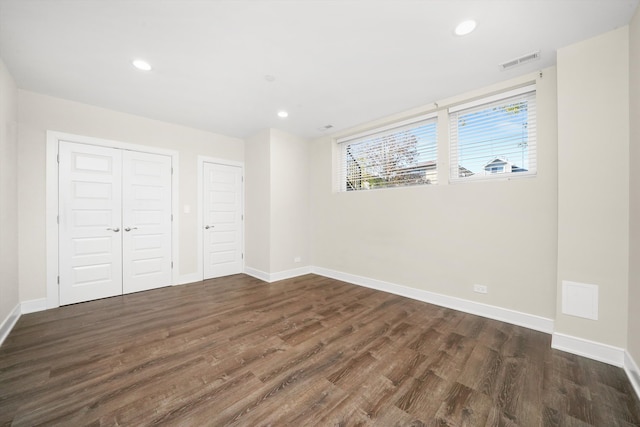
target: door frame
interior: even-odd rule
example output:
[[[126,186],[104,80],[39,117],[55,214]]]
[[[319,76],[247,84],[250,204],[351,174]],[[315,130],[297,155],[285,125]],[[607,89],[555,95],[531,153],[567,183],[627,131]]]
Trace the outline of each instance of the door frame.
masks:
[[[59,262],[58,213],[59,184],[58,179],[59,174],[58,153],[59,140],[82,144],[171,156],[173,172],[171,177],[172,193],[172,255],[173,265],[171,277],[171,285],[177,284],[179,280],[179,269],[177,265],[179,258],[179,245],[177,241],[179,226],[179,215],[177,215],[179,203],[179,151],[98,138],[47,130],[46,135],[46,274],[46,308],[55,308],[60,306],[58,276],[59,278]]]
[[[245,250],[245,223],[244,218],[245,202],[244,197],[245,193],[244,182],[244,162],[230,161],[230,160],[211,157],[199,155],[197,159],[197,168],[198,172],[197,183],[197,222],[198,226],[197,241],[197,273],[200,280],[204,280],[204,262],[203,258],[204,254],[204,239],[203,232],[204,228],[203,215],[204,204],[203,202],[204,180],[204,172],[203,174],[204,163],[212,163],[227,166],[240,167],[242,179],[241,190],[241,212],[242,216],[241,233],[241,250],[243,254],[242,263],[242,272],[244,272],[245,266],[245,260],[244,256]]]

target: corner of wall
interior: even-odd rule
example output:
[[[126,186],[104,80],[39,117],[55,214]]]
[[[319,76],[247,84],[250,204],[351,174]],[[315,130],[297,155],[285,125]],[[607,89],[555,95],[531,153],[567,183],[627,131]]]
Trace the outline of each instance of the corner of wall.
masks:
[[[638,168],[640,161],[640,122],[636,120],[630,120],[629,125],[630,142],[629,153],[629,201],[630,205],[629,228],[629,277],[627,349],[628,361],[640,361],[640,176]],[[635,118],[640,116],[640,7],[637,7],[634,15],[629,25],[629,116]],[[634,373],[632,382],[635,381],[636,391],[640,398],[640,374],[637,363],[632,363],[633,369],[627,372]]]
[[[20,316],[20,304],[16,304],[14,308],[10,311],[0,323],[0,346],[1,346],[17,322]]]
[[[2,324],[0,328],[0,338],[4,332],[3,329],[12,324],[15,312],[14,306],[19,303],[20,298],[19,275],[19,245],[18,232],[20,220],[18,213],[19,193],[18,178],[18,90],[15,81],[4,63],[0,57],[0,237],[0,320]]]
[[[624,368],[635,392],[639,400],[640,398],[640,369],[637,363],[632,356],[627,350],[624,356]]]

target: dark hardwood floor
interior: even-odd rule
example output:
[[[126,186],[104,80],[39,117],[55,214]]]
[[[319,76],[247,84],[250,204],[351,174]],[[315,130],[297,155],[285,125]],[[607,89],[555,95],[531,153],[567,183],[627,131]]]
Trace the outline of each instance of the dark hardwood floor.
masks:
[[[640,405],[622,369],[551,349],[548,334],[313,275],[268,284],[242,274],[225,278],[84,303],[22,316],[0,350],[0,425],[161,425],[206,426],[237,425],[330,426],[337,425],[422,426],[640,426]]]

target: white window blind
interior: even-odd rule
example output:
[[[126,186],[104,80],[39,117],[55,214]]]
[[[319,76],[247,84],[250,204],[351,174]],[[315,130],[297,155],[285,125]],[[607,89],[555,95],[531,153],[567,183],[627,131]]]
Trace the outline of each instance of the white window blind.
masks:
[[[437,121],[434,115],[400,123],[339,140],[341,158],[338,170],[341,191],[350,191],[423,184],[435,184],[437,180]]]
[[[455,107],[449,108],[450,137],[450,181],[464,180],[502,178],[516,176],[535,175],[537,166],[536,155],[536,99],[535,84]]]

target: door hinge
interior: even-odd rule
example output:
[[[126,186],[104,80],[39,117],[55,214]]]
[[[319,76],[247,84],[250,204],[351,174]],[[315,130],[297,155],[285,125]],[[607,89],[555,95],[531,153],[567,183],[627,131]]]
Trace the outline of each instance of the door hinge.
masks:
[[[244,215],[241,215],[241,220],[244,220]]]
[[[244,259],[244,255],[245,254],[241,253],[241,259]]]
[[[172,223],[174,219],[173,217],[173,214],[171,214],[171,219]]]
[[[59,224],[59,215],[57,215],[57,224]]]
[[[57,161],[57,163],[60,163],[60,159],[59,154],[56,155]]]
[[[60,276],[57,276],[57,283],[59,286],[60,282]]]
[[[173,167],[171,167],[171,173],[173,176],[174,171]]]
[[[175,268],[174,267],[174,264],[172,260],[171,265],[171,269]]]

